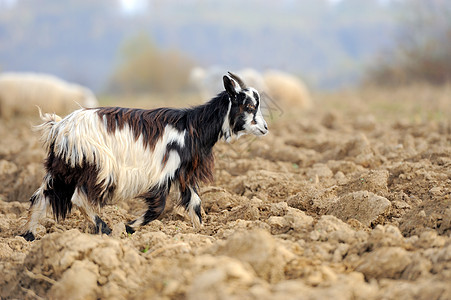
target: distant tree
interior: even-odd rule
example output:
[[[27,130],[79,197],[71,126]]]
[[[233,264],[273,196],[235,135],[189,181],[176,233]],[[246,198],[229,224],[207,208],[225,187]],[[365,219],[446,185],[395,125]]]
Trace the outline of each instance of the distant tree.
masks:
[[[376,65],[371,68],[365,82],[370,82],[385,85],[391,85],[406,84],[414,82],[423,81],[429,82],[435,84],[442,84],[451,80],[451,1],[443,0],[411,0],[400,2],[403,13],[400,23],[396,48],[387,53],[382,54]]]
[[[113,74],[110,84],[110,91],[122,93],[146,93],[150,92],[163,93],[175,93],[180,92],[187,88],[189,73],[194,64],[192,60],[178,51],[174,50],[164,50],[157,48],[148,35],[143,33],[136,36],[126,41],[121,50],[119,63]]]

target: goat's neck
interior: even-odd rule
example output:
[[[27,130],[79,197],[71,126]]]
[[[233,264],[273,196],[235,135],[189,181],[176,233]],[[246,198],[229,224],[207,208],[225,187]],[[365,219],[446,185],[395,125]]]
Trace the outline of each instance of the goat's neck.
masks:
[[[230,101],[226,92],[223,92],[205,104],[197,107],[194,109],[193,120],[196,125],[200,144],[205,150],[210,150],[223,135],[223,129],[224,121],[228,119]]]

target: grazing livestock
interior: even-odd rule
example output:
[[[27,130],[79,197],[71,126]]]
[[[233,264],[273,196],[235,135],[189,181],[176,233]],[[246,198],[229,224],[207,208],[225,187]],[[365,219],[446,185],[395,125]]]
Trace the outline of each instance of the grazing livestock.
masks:
[[[38,223],[45,215],[47,208],[51,208],[56,219],[64,219],[70,212],[73,205],[77,206],[85,216],[95,227],[95,232],[108,234],[112,231],[98,215],[98,208],[109,202],[121,201],[134,198],[143,198],[147,204],[147,211],[137,219],[130,221],[126,227],[127,232],[132,233],[138,228],[157,218],[164,210],[167,196],[173,185],[181,192],[178,204],[187,210],[193,223],[197,225],[201,224],[201,200],[197,192],[199,183],[212,181],[214,161],[212,149],[218,140],[222,138],[228,141],[231,137],[249,133],[259,136],[266,135],[269,130],[260,110],[260,96],[256,89],[246,86],[238,76],[231,73],[223,77],[224,91],[203,105],[185,109],[162,108],[150,110],[110,107],[77,110],[62,119],[54,114],[46,114],[40,117],[45,121],[36,128],[41,131],[43,145],[48,154],[45,163],[46,174],[42,184],[32,196],[28,219],[23,236],[26,240],[34,240]]]
[[[265,84],[267,88],[266,93],[285,109],[302,108],[307,109],[312,107],[312,99],[309,91],[306,85],[297,77],[285,72],[273,70],[265,72],[263,76]]]
[[[17,116],[31,115],[36,113],[36,105],[45,111],[57,113],[67,113],[82,106],[85,107],[95,107],[99,105],[97,100],[93,93],[88,88],[75,84],[66,82],[58,78],[51,75],[35,73],[19,73],[9,72],[0,74],[0,117],[7,119]]]

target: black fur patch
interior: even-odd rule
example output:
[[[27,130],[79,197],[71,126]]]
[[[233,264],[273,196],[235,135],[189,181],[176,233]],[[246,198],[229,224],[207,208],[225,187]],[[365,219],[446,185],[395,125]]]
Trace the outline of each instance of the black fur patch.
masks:
[[[88,200],[92,203],[97,203],[103,206],[107,199],[101,184],[97,184],[98,169],[95,165],[83,161],[82,166],[71,167],[70,165],[66,164],[65,159],[55,155],[52,145],[45,163],[45,167],[51,179],[43,192],[45,196],[49,199],[54,215],[57,220],[64,219],[71,212],[72,205],[71,199],[76,187],[86,193]],[[108,187],[107,193],[112,192],[115,187]],[[32,203],[35,200],[31,199]]]
[[[95,221],[96,225],[95,232],[96,234],[100,233],[109,235],[111,234],[111,230],[105,222],[98,216],[96,216]]]
[[[190,201],[191,201],[192,193],[190,189],[189,188],[183,189],[180,186],[180,192],[181,196],[180,203],[178,203],[178,205],[182,206],[187,210],[189,209]],[[200,223],[202,223],[201,211],[201,207],[202,206],[198,205],[194,207],[194,210],[199,219]],[[196,187],[192,187],[194,192],[197,194],[197,189]]]
[[[54,215],[57,220],[65,219],[67,215],[71,211],[72,205],[71,199],[75,189],[75,182],[70,182],[66,183],[65,178],[60,175],[62,174],[54,174],[51,181],[42,194],[48,199],[50,204],[51,204]]]
[[[27,241],[31,241],[35,240],[35,237],[33,233],[29,231],[28,231],[23,234],[19,236],[21,236]]]
[[[37,197],[36,193],[35,195],[34,193],[30,198],[31,206],[33,206],[35,204]]]
[[[233,133],[236,134],[239,132],[244,130],[244,128],[245,122],[243,113],[241,113],[235,117],[235,123],[233,123]]]
[[[191,191],[189,188],[185,188],[185,189],[180,188],[181,199],[180,200],[180,206],[182,206],[186,209],[184,210],[188,210],[189,205],[191,198]]]
[[[126,231],[128,234],[133,234],[135,231],[131,226],[127,225],[125,225]]]
[[[195,208],[194,206],[194,210],[199,219],[199,221],[202,225],[201,207],[200,204],[199,206],[198,204]]]
[[[139,196],[144,198],[148,206],[146,213],[144,215],[144,219],[141,225],[145,225],[154,220],[158,218],[164,210],[167,196],[169,192],[171,185],[169,181],[167,184],[159,187],[154,187],[147,193]]]

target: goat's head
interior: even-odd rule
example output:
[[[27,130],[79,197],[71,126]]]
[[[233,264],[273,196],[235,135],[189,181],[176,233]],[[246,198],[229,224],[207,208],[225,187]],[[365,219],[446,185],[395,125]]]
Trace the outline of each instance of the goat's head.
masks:
[[[247,87],[241,78],[234,74],[229,72],[228,75],[223,77],[224,86],[229,96],[231,103],[231,107],[229,117],[229,122],[230,130],[239,137],[241,135],[250,133],[259,136],[266,135],[268,132],[267,124],[263,117],[260,106],[261,102],[261,98],[257,90],[251,87]]]

